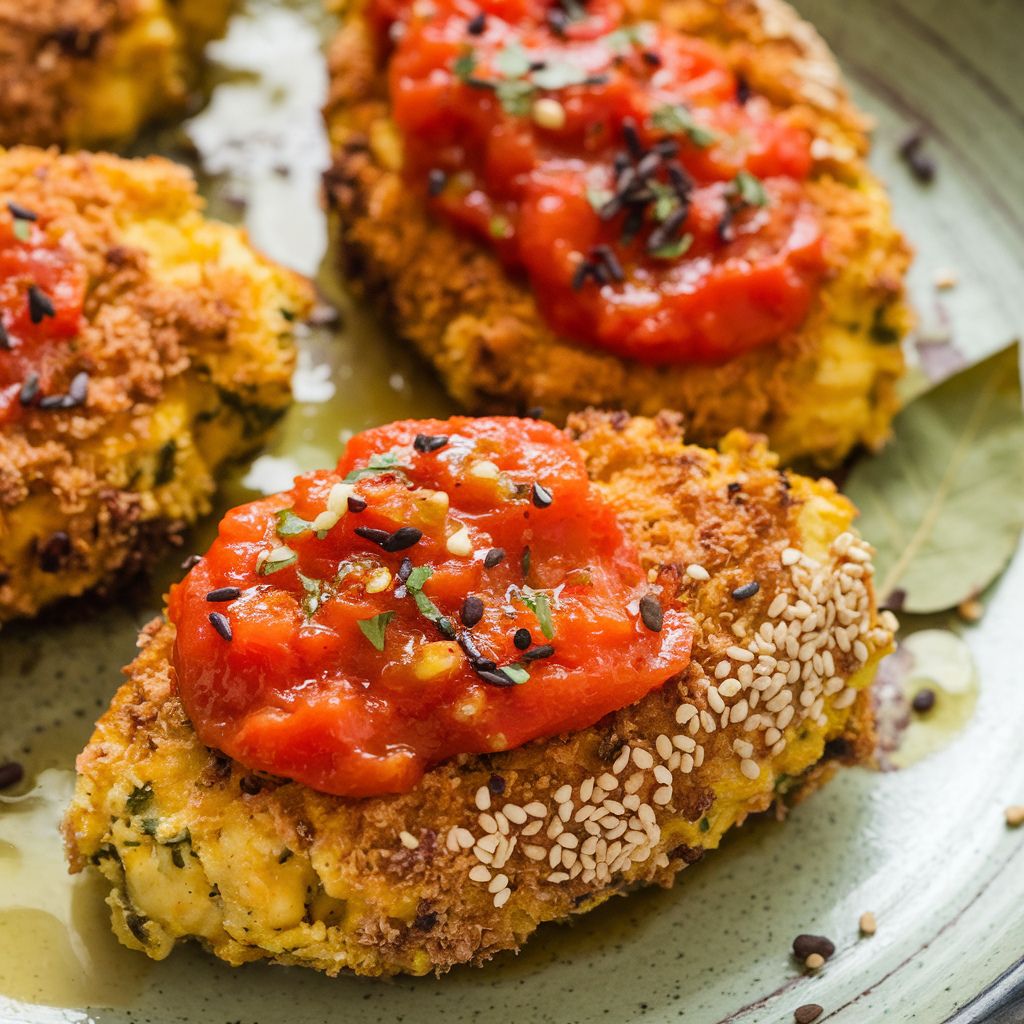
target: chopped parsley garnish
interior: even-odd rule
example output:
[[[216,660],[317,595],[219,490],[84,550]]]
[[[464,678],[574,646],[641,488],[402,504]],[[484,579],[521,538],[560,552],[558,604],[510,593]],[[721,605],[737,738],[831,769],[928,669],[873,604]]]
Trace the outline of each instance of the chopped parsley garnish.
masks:
[[[159,827],[159,819],[155,817],[147,817],[142,820],[141,825],[142,832],[148,836],[155,837]]]
[[[655,249],[650,253],[654,258],[662,260],[673,260],[678,258],[688,251],[693,242],[693,235],[686,233],[678,239]]]
[[[405,585],[417,606],[418,610],[427,618],[434,622],[438,622],[442,617],[441,612],[437,607],[423,591],[422,588],[427,579],[433,574],[433,569],[428,566],[416,566],[409,575]]]
[[[600,188],[588,188],[586,194],[588,202],[594,211],[600,213],[605,206],[613,199],[614,194],[611,190]]]
[[[511,222],[504,215],[494,215],[489,222],[489,232],[491,236],[496,239],[506,239],[512,236],[513,230]]]
[[[706,148],[716,141],[717,137],[715,133],[700,125],[694,118],[690,110],[684,104],[665,104],[655,109],[652,115],[652,122],[655,127],[672,135],[685,135],[696,145],[702,148]]]
[[[586,82],[589,76],[587,70],[579,65],[568,61],[550,60],[545,63],[544,67],[534,71],[532,75],[532,81],[538,88],[546,90],[557,90]]]
[[[769,204],[770,198],[761,180],[746,170],[740,170],[732,181],[732,191],[742,204],[750,206],[763,207]]]
[[[626,55],[630,48],[646,44],[651,37],[651,25],[648,21],[618,28],[607,34],[603,38],[605,45],[613,52],[619,55]]]
[[[349,472],[343,480],[347,483],[353,483],[367,476],[396,469],[400,470],[404,468],[400,464],[401,453],[396,450],[385,453],[371,455],[367,466],[355,469]]]
[[[276,515],[277,521],[276,532],[279,537],[288,538],[298,536],[312,529],[312,523],[295,514],[293,509],[282,509]]]
[[[31,231],[31,225],[27,220],[15,219],[13,222],[13,233],[18,240],[26,242],[30,239]]]
[[[465,49],[455,60],[453,64],[453,72],[460,80],[465,81],[472,77],[477,62],[475,52],[471,49]]]
[[[305,576],[302,572],[296,572],[299,580],[303,587],[305,595],[302,601],[302,609],[307,620],[312,618],[322,602],[323,581]]]
[[[510,679],[515,685],[520,685],[526,682],[530,679],[530,675],[528,671],[520,665],[516,664],[501,667],[500,671]]]
[[[499,101],[506,112],[514,116],[526,116],[530,111],[532,97],[536,87],[524,78],[500,80],[496,85],[495,92]]]
[[[385,635],[387,627],[394,616],[395,611],[387,611],[373,616],[367,619],[357,620],[357,624],[362,633],[378,651],[383,651],[385,643]]]
[[[535,614],[543,634],[549,640],[554,638],[555,633],[551,610],[551,604],[548,595],[541,591],[535,591],[528,587],[522,587],[518,594],[519,599]]]
[[[259,568],[259,575],[266,576],[274,573],[294,564],[297,560],[297,554],[288,548],[277,549],[288,554],[282,554],[275,559],[268,557]]]
[[[148,782],[140,786],[135,786],[126,801],[126,809],[130,815],[135,815],[146,809],[152,801],[153,793],[152,784]]]
[[[497,54],[494,61],[495,67],[504,77],[510,79],[521,78],[527,74],[531,66],[530,57],[519,41],[513,40],[504,46]]]

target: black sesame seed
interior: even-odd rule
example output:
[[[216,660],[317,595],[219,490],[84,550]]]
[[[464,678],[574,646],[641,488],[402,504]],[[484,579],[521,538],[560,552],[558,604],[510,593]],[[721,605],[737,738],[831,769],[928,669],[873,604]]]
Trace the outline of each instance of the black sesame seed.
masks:
[[[643,149],[635,121],[631,118],[626,118],[622,124],[622,131],[623,137],[630,154],[634,160],[638,160],[642,158],[643,154]]]
[[[35,284],[29,286],[27,294],[30,319],[33,324],[40,324],[45,317],[53,318],[56,314],[54,305],[50,297]]]
[[[505,557],[505,550],[501,548],[492,548],[487,553],[484,559],[484,566],[489,569],[495,567],[503,561]]]
[[[751,89],[748,81],[743,74],[737,74],[736,79],[736,100],[741,105],[745,105],[751,97]]]
[[[652,67],[660,67],[662,64],[662,60],[659,54],[651,50],[644,50],[641,55],[645,63]]]
[[[549,644],[544,644],[526,651],[522,656],[522,660],[528,662],[546,658],[553,656],[555,650],[553,646]]]
[[[7,207],[13,218],[23,221],[35,222],[39,216],[34,212],[19,204],[13,201],[7,201]]]
[[[435,197],[439,195],[443,192],[447,182],[447,176],[443,170],[437,169],[431,169],[428,173],[427,181],[428,187],[428,193],[431,197]]]
[[[740,601],[748,599],[758,593],[760,589],[760,584],[756,581],[752,581],[737,588],[732,591],[732,596],[735,600]]]
[[[354,529],[355,534],[376,544],[382,546],[387,542],[391,535],[388,531],[370,527],[359,526]]]
[[[582,289],[588,278],[596,275],[596,266],[587,260],[582,260],[577,266],[573,274],[571,282],[571,286],[574,291],[578,291]]]
[[[794,954],[798,959],[803,960],[813,954],[820,954],[826,961],[835,953],[835,944],[826,937],[807,934],[800,934],[794,940],[792,946]]]
[[[497,774],[492,774],[489,778],[487,784],[488,788],[492,795],[501,795],[505,792],[506,786],[506,780],[501,776]]]
[[[529,576],[532,562],[532,557],[530,547],[525,547],[521,558],[520,565],[521,573],[524,579]]]
[[[222,587],[209,592],[206,596],[206,601],[213,603],[235,601],[241,594],[241,590],[236,587]]]
[[[489,671],[478,669],[477,674],[483,681],[495,686],[502,687],[508,687],[518,685],[510,677],[506,675],[500,670]]]
[[[12,761],[0,765],[0,790],[8,788],[20,782],[24,777],[24,770],[22,764]]]
[[[211,612],[208,617],[211,624],[218,634],[226,641],[230,642],[233,637],[232,629],[230,622],[226,616],[219,612]]]
[[[920,713],[926,713],[934,708],[936,701],[936,694],[934,690],[929,688],[925,688],[918,691],[915,695],[912,701],[912,706],[914,711]]]
[[[736,493],[741,489],[742,485],[738,481],[734,481],[727,484],[727,490],[730,495]]]
[[[639,601],[639,609],[642,622],[650,630],[654,632],[660,632],[663,626],[663,609],[656,595],[648,593]]]
[[[449,438],[447,435],[433,435],[417,434],[412,445],[416,451],[422,453],[430,453],[438,450],[448,444]]]
[[[406,583],[413,569],[413,565],[410,558],[406,557],[402,561],[396,574],[398,579],[402,584]]]
[[[467,31],[470,35],[477,36],[482,35],[486,28],[486,15],[482,10],[467,22]]]
[[[457,642],[466,655],[474,671],[495,671],[497,666],[493,660],[484,656],[476,646],[471,634],[463,632],[457,635]]]
[[[73,407],[75,403],[66,395],[50,395],[40,399],[37,406],[42,410],[48,410],[65,409]]]
[[[386,552],[397,552],[408,548],[419,542],[423,535],[419,529],[412,527],[401,527],[388,536],[380,545]]]
[[[11,346],[9,337],[6,328],[1,319],[0,320],[0,350],[10,350],[12,346]]]
[[[460,617],[463,624],[466,628],[471,628],[480,622],[483,616],[484,610],[484,603],[480,598],[474,595],[467,595],[460,610]]]
[[[514,645],[518,650],[525,651],[532,645],[532,636],[529,630],[525,628],[520,628],[515,631],[513,638]]]
[[[356,496],[349,496],[347,500],[347,505],[348,511],[355,513],[359,513],[365,510],[367,506],[367,502],[363,499]]]
[[[38,395],[40,384],[38,374],[34,373],[30,373],[24,382],[19,393],[19,401],[22,406],[28,406],[32,404]]]
[[[553,495],[551,491],[539,483],[535,481],[532,486],[531,497],[533,504],[538,508],[547,508],[553,503]]]
[[[440,633],[447,639],[451,640],[457,638],[457,632],[450,618],[443,616],[435,622]]]

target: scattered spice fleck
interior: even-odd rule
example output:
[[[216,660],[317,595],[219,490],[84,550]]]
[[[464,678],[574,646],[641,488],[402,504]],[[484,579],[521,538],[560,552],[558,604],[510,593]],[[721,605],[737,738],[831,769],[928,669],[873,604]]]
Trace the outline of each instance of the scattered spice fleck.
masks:
[[[1012,805],[1006,808],[1005,815],[1005,819],[1008,826],[1012,828],[1017,828],[1024,824],[1024,805]]]
[[[874,913],[869,911],[862,914],[859,920],[859,929],[862,935],[866,936],[870,936],[875,934],[877,930],[877,922]]]
[[[912,701],[913,710],[918,713],[926,713],[930,711],[934,708],[936,701],[936,694],[934,690],[929,688],[925,688],[918,691],[915,695]]]

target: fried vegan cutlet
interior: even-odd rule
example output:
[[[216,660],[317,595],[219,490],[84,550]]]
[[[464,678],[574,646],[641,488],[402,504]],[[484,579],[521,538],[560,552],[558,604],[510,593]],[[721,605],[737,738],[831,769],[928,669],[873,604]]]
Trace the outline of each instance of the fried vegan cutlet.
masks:
[[[713,45],[737,75],[737,87],[767,103],[788,124],[803,127],[812,136],[806,195],[821,217],[827,270],[804,321],[774,341],[721,361],[645,362],[559,335],[539,309],[537,294],[520,273],[507,270],[496,250],[434,214],[426,196],[443,187],[443,179],[411,180],[406,168],[409,158],[390,106],[385,46],[367,14],[365,0],[338,2],[341,26],[330,52],[331,90],[325,113],[335,158],[325,186],[343,271],[382,306],[396,329],[434,365],[454,399],[473,412],[538,410],[559,423],[572,410],[595,404],[652,416],[665,407],[682,411],[690,440],[713,444],[733,426],[764,432],[784,462],[806,455],[823,464],[835,463],[858,444],[877,449],[886,439],[897,402],[894,384],[904,368],[899,342],[910,320],[902,285],[910,251],[891,221],[885,190],[867,167],[867,122],[849,100],[833,57],[815,31],[780,0],[627,0],[626,26],[654,22]],[[478,45],[471,26],[462,56],[469,62]],[[479,92],[488,84],[456,68]],[[612,263],[593,274],[618,273]]]
[[[0,365],[0,622],[33,614],[58,598],[77,595],[126,573],[139,557],[207,511],[221,465],[256,448],[289,402],[294,353],[291,321],[304,314],[311,300],[307,283],[253,251],[243,231],[205,219],[189,172],[159,158],[129,161],[108,156],[72,155],[21,147],[0,153],[0,311],[4,326]]]
[[[224,32],[233,0],[34,0],[0,0],[0,145],[32,144],[90,148],[130,140],[144,123],[158,116],[183,112],[189,90],[194,86],[204,45]]]
[[[63,827],[73,872],[95,864],[109,881],[113,926],[121,942],[161,960],[180,939],[194,938],[231,965],[259,959],[369,975],[440,972],[520,947],[539,924],[582,913],[639,884],[671,885],[677,872],[702,856],[748,816],[804,794],[829,778],[836,761],[862,762],[873,749],[868,687],[879,660],[891,647],[894,620],[874,606],[870,547],[851,530],[854,508],[830,483],[785,473],[760,439],[733,431],[718,452],[683,443],[679,417],[665,414],[654,419],[592,412],[571,416],[567,430],[584,454],[589,479],[618,516],[650,577],[671,575],[695,625],[691,663],[681,675],[590,727],[495,754],[457,757],[431,768],[409,793],[349,800],[248,769],[200,743],[181,704],[169,662],[176,632],[166,621],[153,621],[140,638],[141,651],[80,759],[77,792]]]

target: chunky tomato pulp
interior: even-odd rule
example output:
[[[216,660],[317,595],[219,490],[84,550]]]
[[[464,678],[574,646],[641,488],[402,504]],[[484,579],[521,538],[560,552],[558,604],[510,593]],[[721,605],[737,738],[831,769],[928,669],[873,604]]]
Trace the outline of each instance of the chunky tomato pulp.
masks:
[[[804,320],[825,270],[819,214],[805,192],[811,165],[809,134],[748,89],[713,46],[652,23],[625,24],[619,0],[428,0],[371,0],[370,13],[384,49],[390,49],[389,80],[394,117],[404,136],[406,171],[437,212],[495,247],[510,267],[524,270],[549,325],[566,337],[647,362],[717,361],[774,341]]]
[[[53,238],[38,222],[12,216],[0,220],[0,396],[0,425],[17,419],[25,407],[48,393],[58,380],[63,384],[68,358],[67,340],[79,332],[86,285],[86,273],[81,261],[72,253],[69,240]]]
[[[577,446],[549,424],[530,420],[457,418],[447,421],[407,421],[369,431],[352,439],[336,470],[306,474],[287,492],[237,508],[225,517],[211,549],[171,593],[169,615],[178,629],[173,658],[179,694],[200,738],[248,767],[291,778],[323,791],[349,797],[408,791],[429,766],[453,755],[506,750],[536,738],[585,727],[640,698],[687,666],[693,632],[686,612],[649,582],[615,515],[591,487]]]

